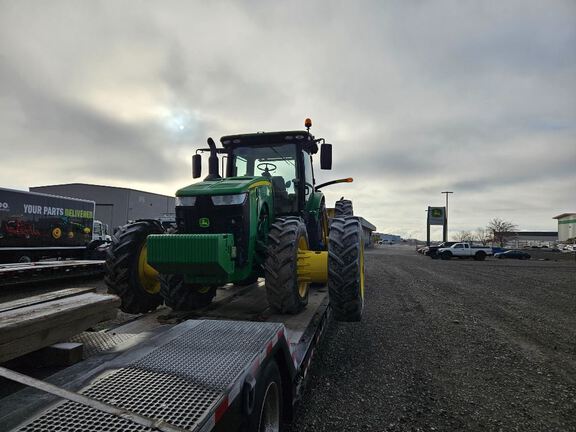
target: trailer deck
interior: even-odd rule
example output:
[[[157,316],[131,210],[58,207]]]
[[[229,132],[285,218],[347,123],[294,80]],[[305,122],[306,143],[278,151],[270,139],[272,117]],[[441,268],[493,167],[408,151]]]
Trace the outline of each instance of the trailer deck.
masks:
[[[88,277],[102,274],[104,270],[104,260],[67,260],[65,261],[45,261],[26,263],[0,264],[0,287],[49,281],[74,277]]]
[[[162,325],[148,315],[113,330],[111,336],[127,331],[133,336],[110,350],[62,371],[46,380],[70,392],[74,401],[47,394],[46,389],[26,388],[0,401],[0,407],[6,415],[0,417],[0,427],[21,431],[66,430],[74,431],[103,430],[236,430],[249,409],[249,401],[262,366],[273,359],[281,370],[288,417],[301,392],[302,385],[316,345],[329,318],[328,298],[325,287],[311,291],[308,307],[299,315],[274,315],[268,310],[264,290],[257,285],[237,296],[231,295],[192,319],[176,324]],[[184,318],[176,315],[176,321]],[[74,395],[81,397],[80,403]]]

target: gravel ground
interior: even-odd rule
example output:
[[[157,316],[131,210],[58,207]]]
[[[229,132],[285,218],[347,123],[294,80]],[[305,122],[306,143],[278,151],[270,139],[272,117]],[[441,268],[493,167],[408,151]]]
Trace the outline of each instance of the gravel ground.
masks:
[[[576,431],[576,265],[572,262],[489,260],[482,262],[463,260],[440,261],[421,256],[410,249],[399,247],[389,247],[369,252],[366,257],[366,303],[364,319],[361,323],[332,323],[316,356],[305,393],[291,431]]]

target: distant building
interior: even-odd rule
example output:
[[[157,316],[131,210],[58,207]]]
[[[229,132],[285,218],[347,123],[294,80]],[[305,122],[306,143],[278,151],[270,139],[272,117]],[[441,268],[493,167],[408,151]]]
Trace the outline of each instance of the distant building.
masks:
[[[506,246],[516,248],[528,246],[552,246],[553,244],[558,242],[558,232],[542,231],[516,231],[518,232],[509,233],[506,237]]]
[[[174,196],[169,196],[125,188],[78,183],[53,185],[30,187],[30,191],[75,198],[88,199],[96,202],[95,218],[110,226],[111,230],[128,222],[138,219],[158,219],[175,214],[175,200]]]
[[[552,218],[558,220],[558,241],[563,242],[576,237],[576,213],[564,213]]]
[[[371,247],[372,245],[371,241],[372,237],[372,233],[376,230],[376,226],[375,226],[362,217],[358,217],[362,225],[364,242],[366,247]]]
[[[375,233],[375,236],[379,237],[380,241],[390,243],[400,243],[402,240],[401,236],[397,235],[379,233]]]

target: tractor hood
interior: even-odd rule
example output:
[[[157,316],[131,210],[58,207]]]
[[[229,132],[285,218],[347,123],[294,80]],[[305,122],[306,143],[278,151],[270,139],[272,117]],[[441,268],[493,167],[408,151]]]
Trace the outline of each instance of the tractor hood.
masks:
[[[210,181],[204,181],[190,185],[181,189],[176,192],[177,197],[206,195],[215,195],[236,194],[245,192],[255,187],[267,185],[271,186],[271,182],[264,177],[231,177]]]

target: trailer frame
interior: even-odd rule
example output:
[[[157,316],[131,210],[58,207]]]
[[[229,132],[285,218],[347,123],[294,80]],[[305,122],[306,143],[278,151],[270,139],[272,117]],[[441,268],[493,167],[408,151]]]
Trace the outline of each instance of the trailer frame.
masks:
[[[88,421],[101,427],[116,425],[128,430],[246,431],[251,420],[250,403],[254,400],[263,372],[271,361],[277,365],[282,380],[282,422],[290,422],[293,418],[295,405],[300,399],[316,349],[331,318],[326,288],[313,291],[311,305],[299,315],[271,315],[262,321],[241,319],[237,320],[229,311],[235,310],[234,301],[223,303],[224,315],[230,315],[231,319],[208,316],[158,328],[141,338],[139,343],[129,342],[117,354],[105,353],[100,360],[90,359],[74,367],[74,379],[68,382],[61,376],[55,380],[64,391],[57,396],[66,398],[66,391],[78,396],[75,401],[57,400],[44,394],[26,389],[30,395],[25,413],[16,414],[5,423],[19,431],[39,431],[49,423],[54,429],[65,430],[89,430]],[[152,412],[162,412],[162,406],[145,406],[141,400],[153,405],[154,398],[146,394],[146,388],[177,388],[179,393],[189,398],[185,405],[195,412],[194,422],[174,417],[174,410],[183,410],[174,405],[162,414],[148,415]],[[190,402],[199,393],[213,395],[210,400]],[[154,394],[177,399],[180,395],[158,390]],[[98,403],[105,403],[119,415],[98,409]],[[46,392],[41,384],[28,380],[25,384]],[[264,291],[257,286],[250,291],[255,299]],[[147,419],[156,422],[154,427],[142,426]],[[83,404],[81,399],[94,398],[95,404]],[[112,396],[106,396],[106,391],[122,388]],[[141,373],[145,384],[135,385]],[[16,378],[7,376],[0,369],[0,374],[9,379]],[[138,417],[135,423],[127,418]],[[34,404],[35,398],[43,403]],[[164,401],[170,407],[171,401]]]

